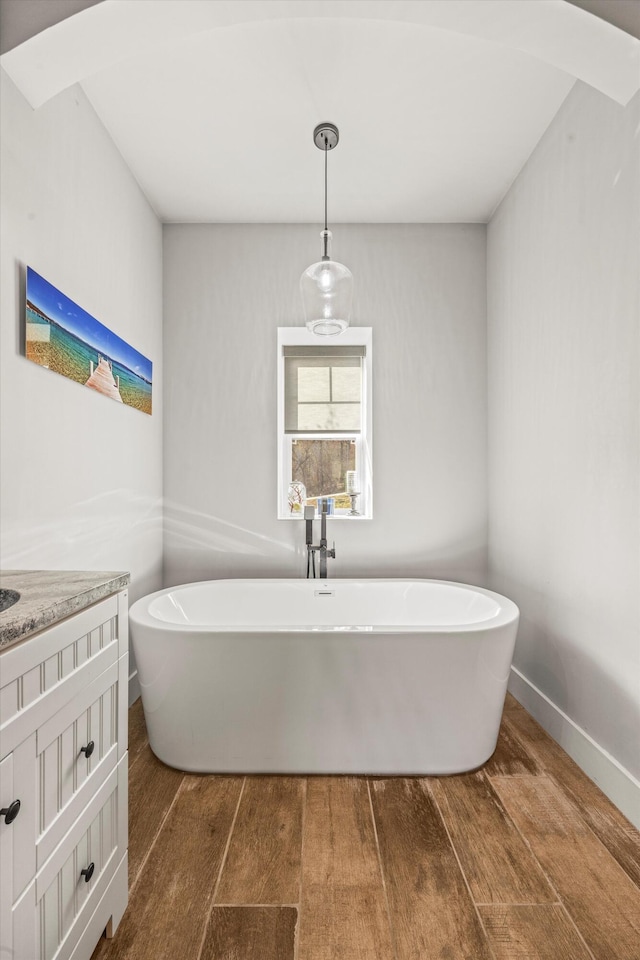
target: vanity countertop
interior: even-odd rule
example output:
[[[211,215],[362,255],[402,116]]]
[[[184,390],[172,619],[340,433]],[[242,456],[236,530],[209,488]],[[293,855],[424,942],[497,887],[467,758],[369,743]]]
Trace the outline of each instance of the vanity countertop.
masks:
[[[40,630],[57,622],[111,594],[123,589],[129,584],[130,574],[125,572],[27,570],[23,571],[0,571],[0,589],[20,592],[20,599],[7,609],[0,612],[0,651]]]

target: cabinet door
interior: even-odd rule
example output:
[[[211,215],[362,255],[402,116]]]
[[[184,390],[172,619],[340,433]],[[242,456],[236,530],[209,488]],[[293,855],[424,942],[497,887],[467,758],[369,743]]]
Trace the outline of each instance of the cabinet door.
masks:
[[[4,815],[0,819],[0,957],[13,957],[13,927],[11,917],[11,911],[13,904],[13,824],[7,826]],[[14,794],[13,761],[13,755],[9,754],[0,764],[0,807],[4,808],[9,806],[16,798]]]
[[[30,960],[36,956],[34,912],[35,908],[35,885],[34,883],[20,897],[24,884],[21,878],[33,872],[33,859],[30,855],[34,837],[33,787],[18,797],[17,784],[22,784],[21,773],[25,763],[25,758],[31,751],[31,763],[26,762],[26,767],[33,769],[33,755],[36,740],[32,737],[29,742],[5,758],[0,764],[0,808],[6,809],[16,800],[20,799],[20,809],[13,822],[6,824],[6,814],[0,817],[0,957]],[[27,859],[26,869],[22,860],[26,855]]]
[[[125,758],[99,789],[83,815],[65,840],[36,877],[36,926],[38,930],[39,950],[36,956],[42,960],[51,960],[69,956],[116,870],[124,852],[123,845],[126,841],[127,758]]]
[[[36,831],[36,798],[35,773],[36,738],[34,733],[14,749],[0,764],[0,808],[8,808],[13,801],[20,800],[20,811],[11,824],[6,824],[4,816],[0,817],[1,880],[0,887],[0,903],[4,912],[6,903],[13,905],[34,876],[36,867],[35,849]]]

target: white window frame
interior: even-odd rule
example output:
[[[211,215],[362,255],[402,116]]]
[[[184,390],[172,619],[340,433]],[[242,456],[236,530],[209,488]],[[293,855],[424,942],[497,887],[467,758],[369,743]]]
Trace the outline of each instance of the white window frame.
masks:
[[[365,350],[362,367],[363,374],[361,428],[360,435],[355,437],[356,447],[356,467],[361,488],[361,492],[356,504],[360,516],[349,516],[345,513],[337,513],[331,518],[358,521],[373,518],[372,462],[372,327],[350,327],[338,335],[326,338],[310,333],[305,327],[279,327],[277,331],[277,435],[278,454],[277,489],[277,519],[296,520],[303,517],[291,515],[287,500],[288,485],[292,481],[291,470],[292,454],[291,449],[292,439],[349,439],[349,434],[341,433],[330,434],[302,433],[294,435],[285,433],[285,377],[284,346],[363,346]]]

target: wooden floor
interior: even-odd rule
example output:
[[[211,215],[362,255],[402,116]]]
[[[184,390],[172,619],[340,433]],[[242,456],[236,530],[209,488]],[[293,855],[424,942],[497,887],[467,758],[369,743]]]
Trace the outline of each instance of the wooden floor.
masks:
[[[480,772],[446,778],[252,777],[187,775],[162,765],[149,750],[140,701],[130,709],[130,904],[113,940],[101,939],[91,960],[428,960],[636,960],[640,957],[640,835],[512,697],[507,698],[498,749]]]

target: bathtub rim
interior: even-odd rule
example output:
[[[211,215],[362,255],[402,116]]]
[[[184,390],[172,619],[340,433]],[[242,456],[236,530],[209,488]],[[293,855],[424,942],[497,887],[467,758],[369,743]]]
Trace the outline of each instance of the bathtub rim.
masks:
[[[139,599],[130,607],[129,618],[131,623],[137,626],[169,633],[210,634],[229,633],[248,634],[333,634],[365,637],[380,634],[440,634],[475,633],[492,631],[519,621],[520,611],[514,601],[494,591],[467,583],[429,578],[405,577],[369,577],[316,579],[308,582],[315,583],[319,589],[329,589],[335,584],[362,583],[408,583],[433,584],[452,587],[481,594],[496,602],[498,606],[497,614],[484,620],[462,623],[401,625],[397,624],[330,625],[320,623],[293,625],[272,624],[262,625],[237,623],[231,624],[213,624],[177,623],[152,615],[148,609],[152,601],[159,597],[181,589],[228,583],[247,583],[274,584],[307,582],[305,578],[255,578],[223,578],[178,584],[158,590]]]

